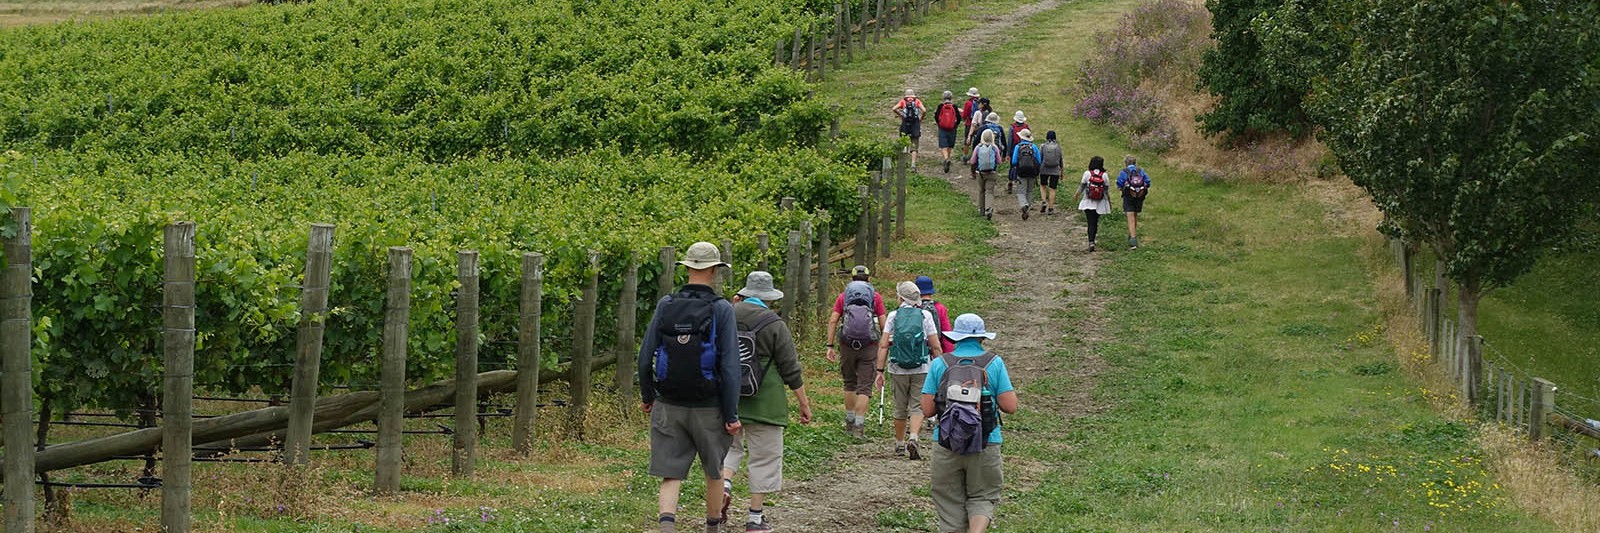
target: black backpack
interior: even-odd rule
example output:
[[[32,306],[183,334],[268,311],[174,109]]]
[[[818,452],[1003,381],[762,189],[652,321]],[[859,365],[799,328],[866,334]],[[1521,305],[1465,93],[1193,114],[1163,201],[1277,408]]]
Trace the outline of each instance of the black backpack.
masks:
[[[722,297],[705,291],[683,290],[667,297],[659,306],[656,331],[651,333],[659,336],[658,347],[654,356],[655,389],[662,398],[681,402],[698,402],[716,398],[718,390],[717,375],[716,326],[714,318],[715,303]]]
[[[903,98],[902,103],[904,104],[902,116],[904,121],[909,122],[921,121],[921,111],[918,106],[918,102],[913,98]]]
[[[1018,145],[1018,152],[1016,160],[1014,164],[1017,169],[1018,176],[1028,178],[1033,178],[1038,176],[1040,168],[1039,162],[1036,158],[1035,150],[1033,144],[1029,142],[1024,142]]]
[[[755,336],[764,328],[781,320],[780,316],[770,311],[755,321],[748,330],[740,328],[737,334],[741,373],[740,386],[740,396],[745,397],[753,396],[758,393],[767,371],[773,362],[770,353],[765,365],[760,364],[756,346]]]

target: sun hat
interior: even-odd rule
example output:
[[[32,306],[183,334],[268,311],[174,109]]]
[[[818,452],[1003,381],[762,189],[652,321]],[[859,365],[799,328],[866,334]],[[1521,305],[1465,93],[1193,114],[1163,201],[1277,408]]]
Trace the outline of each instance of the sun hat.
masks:
[[[953,93],[947,90],[942,93],[942,100],[946,102],[952,101],[953,97]]]
[[[908,97],[914,97],[915,95],[914,90],[908,87],[905,91],[905,96]]]
[[[920,295],[930,295],[936,292],[934,287],[933,280],[929,277],[925,275],[917,277],[914,282],[919,289]]]
[[[701,241],[691,245],[686,252],[685,259],[677,263],[689,268],[699,270],[721,266],[732,267],[727,263],[722,261],[719,249],[714,245],[708,242]]]
[[[897,295],[902,303],[911,305],[915,305],[919,303],[921,299],[921,294],[918,286],[914,282],[908,281],[903,281],[897,284],[896,291]]]
[[[1000,118],[998,114],[994,112],[990,112],[986,117],[986,122],[991,123],[998,123],[999,119]]]
[[[1023,140],[1032,142],[1033,136],[1030,129],[1025,128],[1018,132],[1018,136]]]
[[[976,87],[972,87],[967,90],[966,95],[970,97],[977,97],[981,95]]]
[[[784,297],[784,293],[774,287],[773,276],[767,271],[753,271],[748,275],[745,286],[736,293],[741,296],[760,299],[766,301],[778,300]]]
[[[863,265],[858,265],[853,267],[851,273],[852,276],[870,276],[871,274],[869,268]]]
[[[1014,115],[1014,121],[1020,123],[1027,122],[1026,117],[1022,110],[1017,110]]]
[[[986,331],[983,319],[975,314],[968,313],[957,316],[951,330],[942,333],[952,341],[958,341],[974,337],[980,337],[991,340],[995,338],[995,334]]]

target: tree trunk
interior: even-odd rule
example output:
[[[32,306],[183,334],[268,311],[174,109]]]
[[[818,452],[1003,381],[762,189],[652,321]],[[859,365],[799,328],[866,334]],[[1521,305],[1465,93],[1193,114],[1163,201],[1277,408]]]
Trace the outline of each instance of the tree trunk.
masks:
[[[1469,404],[1476,404],[1478,395],[1478,384],[1481,383],[1482,355],[1481,349],[1472,349],[1478,344],[1474,342],[1478,335],[1477,329],[1478,305],[1483,293],[1477,282],[1459,284],[1458,292],[1459,296],[1458,323],[1460,332],[1457,338],[1475,346],[1469,346],[1464,352],[1466,356],[1462,358],[1461,369],[1461,392]]]

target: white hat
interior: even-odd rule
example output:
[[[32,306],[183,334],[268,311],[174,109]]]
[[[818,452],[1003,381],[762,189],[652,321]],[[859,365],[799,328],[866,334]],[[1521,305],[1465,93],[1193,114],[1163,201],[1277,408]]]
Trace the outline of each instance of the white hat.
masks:
[[[678,262],[680,264],[692,269],[701,270],[721,266],[732,267],[728,263],[721,261],[721,255],[719,249],[711,243],[702,241],[692,244],[686,252],[685,259]]]
[[[986,122],[991,123],[998,123],[999,119],[999,115],[994,112],[990,112],[986,117]]]
[[[915,95],[914,90],[908,87],[905,91],[905,96],[908,97],[914,97]]]
[[[946,337],[953,341],[958,341],[974,337],[980,337],[991,340],[995,338],[995,334],[986,331],[983,319],[976,314],[966,313],[957,317],[953,323],[952,330],[943,332]]]
[[[913,281],[903,281],[897,284],[896,293],[900,301],[906,304],[915,305],[921,302],[921,292],[919,287]]]
[[[1014,122],[1023,123],[1027,121],[1024,113],[1020,109],[1014,113]]]
[[[1033,141],[1033,136],[1030,129],[1024,128],[1017,134],[1021,139],[1027,141]]]
[[[783,298],[785,293],[775,288],[773,277],[769,272],[761,271],[753,271],[748,275],[745,287],[738,291],[738,295],[752,298],[756,298],[766,301],[775,301]]]
[[[972,87],[967,90],[966,95],[970,97],[979,97],[980,93],[976,87]]]

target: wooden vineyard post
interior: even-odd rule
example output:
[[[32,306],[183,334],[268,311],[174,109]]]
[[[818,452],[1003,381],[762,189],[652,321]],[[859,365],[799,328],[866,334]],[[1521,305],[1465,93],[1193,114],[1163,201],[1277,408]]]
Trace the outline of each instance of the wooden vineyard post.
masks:
[[[1553,383],[1542,378],[1533,378],[1533,397],[1531,402],[1527,419],[1527,430],[1531,441],[1536,442],[1542,441],[1549,435],[1548,424],[1549,415],[1555,412],[1555,394],[1556,387]]]
[[[866,264],[866,246],[869,239],[870,201],[870,187],[866,185],[858,186],[858,197],[861,205],[853,251],[854,264]]]
[[[843,47],[845,56],[847,62],[853,62],[854,45],[856,41],[855,31],[852,19],[852,13],[848,5],[842,4],[839,6],[842,25],[840,46]]]
[[[796,309],[796,318],[803,317],[806,309],[809,304],[812,255],[813,247],[810,245],[812,241],[812,221],[802,221],[801,228],[801,255],[798,269],[797,290],[795,295],[791,296],[794,300],[794,309]]]
[[[573,345],[569,379],[570,391],[568,430],[571,437],[581,441],[584,437],[584,424],[590,396],[592,379],[592,369],[597,303],[600,253],[591,249],[588,253],[588,277],[576,306]]]
[[[816,217],[819,224],[818,229],[818,242],[816,250],[816,264],[817,270],[815,296],[816,314],[819,319],[826,314],[829,284],[831,273],[831,262],[830,258],[831,248],[830,238],[831,234],[830,219],[826,210],[819,210]]]
[[[873,45],[880,44],[885,22],[885,0],[877,0],[876,5],[876,15],[873,20],[874,25],[873,32]],[[864,0],[869,3],[872,0]]]
[[[33,396],[31,358],[31,278],[32,274],[31,233],[31,210],[25,207],[10,208],[10,220],[15,226],[15,233],[3,241],[4,275],[0,282],[0,345],[0,423],[3,427],[4,458],[3,471],[4,532],[33,533],[35,529],[34,477],[35,471],[35,444],[33,440]]]
[[[895,206],[896,211],[895,220],[895,238],[904,238],[906,233],[907,185],[909,164],[907,160],[909,157],[907,153],[903,153],[901,164],[897,169],[895,192],[896,199]]]
[[[870,270],[876,270],[875,260],[878,253],[877,243],[879,236],[878,231],[877,214],[881,207],[878,202],[881,192],[881,171],[877,171],[872,174],[871,187],[865,203],[866,207],[864,218],[866,227],[866,237],[864,254],[857,257],[857,264],[864,265]]]
[[[889,258],[891,254],[891,245],[892,237],[891,228],[894,206],[893,174],[885,172],[880,188],[880,196],[879,203],[880,207],[879,220],[880,225],[878,243],[880,247],[879,253],[882,258]]]
[[[802,69],[800,50],[802,44],[803,34],[802,28],[796,27],[791,45],[790,62],[790,66],[797,71]]]
[[[761,232],[756,234],[758,253],[757,270],[765,271],[770,273],[768,256],[770,241],[769,235],[765,232]]]
[[[845,36],[847,29],[844,23],[844,14],[845,9],[839,4],[834,4],[833,29],[829,42],[831,46],[831,60],[835,68],[839,68],[842,49],[847,40]]]
[[[380,395],[374,492],[380,495],[391,495],[399,493],[402,468],[405,380],[413,251],[406,247],[389,247],[388,252],[388,269],[383,329],[381,344]]]
[[[872,4],[872,0],[862,0],[861,12],[857,26],[857,34],[859,46],[864,53],[866,49],[869,30],[868,25],[871,21],[869,9],[870,10]]]
[[[840,112],[841,106],[838,104],[830,104],[830,113],[832,117],[830,121],[829,132],[830,139],[838,139],[841,135],[841,119]]]
[[[809,56],[814,67],[814,73],[817,80],[824,80],[826,73],[825,63],[826,53],[822,46],[826,46],[822,41],[818,30],[814,23],[811,27],[810,46],[810,52]]]
[[[532,451],[535,425],[537,420],[539,375],[542,357],[541,349],[542,273],[543,255],[538,253],[526,253],[522,255],[518,337],[518,351],[516,393],[513,434],[513,448],[524,456]],[[670,262],[670,246],[662,251]],[[670,267],[666,279],[670,283]]]
[[[163,340],[164,357],[162,401],[162,478],[161,522],[164,533],[186,533],[190,530],[192,445],[192,407],[195,340],[195,225],[191,222],[178,222],[169,225],[164,229]]]
[[[474,476],[475,452],[478,438],[476,421],[477,409],[477,383],[479,320],[479,293],[480,287],[479,254],[475,251],[459,251],[458,256],[458,275],[460,286],[457,299],[456,388],[453,405],[454,415],[454,429],[452,445],[452,474],[463,479]]]
[[[801,256],[801,231],[793,230],[788,233],[788,243],[785,260],[784,271],[783,289],[785,294],[780,303],[779,314],[788,320],[793,320],[793,312],[799,289],[798,281],[802,263]]]
[[[733,244],[731,239],[722,239],[719,251],[722,262],[727,263],[728,266],[719,267],[717,271],[722,272],[725,280],[724,285],[721,290],[725,295],[727,292],[727,284],[732,283],[737,284],[742,283],[737,276],[735,269],[732,267],[733,263]]]
[[[1483,337],[1479,335],[1473,335],[1466,339],[1468,350],[1463,362],[1463,369],[1461,377],[1461,384],[1463,395],[1469,406],[1475,406],[1479,404],[1481,394],[1480,389],[1482,365],[1482,355],[1484,343]]]
[[[657,300],[670,294],[672,294],[675,287],[675,248],[671,246],[664,246],[660,249],[659,258],[661,269],[661,275],[657,278],[658,286]]]
[[[780,38],[775,42],[774,49],[774,66],[783,66],[783,51],[784,39]]]
[[[291,386],[290,414],[284,442],[287,463],[291,465],[303,465],[307,462],[319,379],[320,361],[331,273],[331,261],[334,226],[329,224],[312,224],[308,242],[305,277],[303,282],[300,325],[298,333],[293,382]]]
[[[617,339],[614,384],[620,406],[627,412],[631,404],[636,366],[628,363],[637,355],[635,345],[637,314],[638,268],[636,255],[630,251],[623,277],[623,285],[619,299],[617,326]]]

